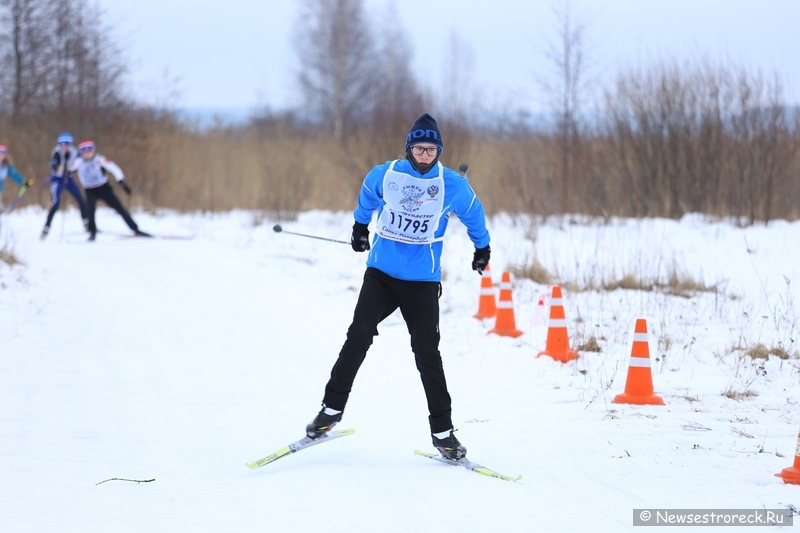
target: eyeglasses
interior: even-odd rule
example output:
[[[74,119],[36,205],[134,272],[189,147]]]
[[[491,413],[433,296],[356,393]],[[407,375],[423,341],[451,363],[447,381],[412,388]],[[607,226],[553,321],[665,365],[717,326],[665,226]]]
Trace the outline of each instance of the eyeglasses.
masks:
[[[412,154],[416,156],[420,156],[424,153],[427,153],[428,156],[435,157],[438,153],[438,147],[424,147],[415,145],[410,148]]]
[[[60,141],[56,144],[58,144],[58,146],[70,146],[72,143],[68,141]]]
[[[84,153],[91,152],[95,150],[95,148],[91,146],[87,146],[89,147],[81,147],[79,150],[80,153]]]

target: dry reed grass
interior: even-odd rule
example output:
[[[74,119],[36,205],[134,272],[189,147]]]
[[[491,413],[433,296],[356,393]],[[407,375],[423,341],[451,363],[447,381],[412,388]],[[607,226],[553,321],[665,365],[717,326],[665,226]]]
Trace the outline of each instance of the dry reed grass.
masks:
[[[15,253],[12,247],[6,243],[0,246],[0,262],[6,263],[7,265],[11,267],[24,264]]]

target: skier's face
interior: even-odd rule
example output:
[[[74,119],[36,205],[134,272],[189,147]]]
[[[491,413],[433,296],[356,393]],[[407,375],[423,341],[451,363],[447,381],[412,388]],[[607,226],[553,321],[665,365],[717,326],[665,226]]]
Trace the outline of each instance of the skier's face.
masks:
[[[438,156],[438,146],[431,144],[416,144],[411,147],[411,153],[417,163],[422,166],[430,165],[434,159]]]
[[[71,143],[67,142],[61,142],[60,144],[59,142],[60,151],[65,154],[70,151]]]
[[[84,148],[80,150],[80,154],[83,159],[88,161],[89,160],[93,158],[95,154],[95,150],[91,148]]]

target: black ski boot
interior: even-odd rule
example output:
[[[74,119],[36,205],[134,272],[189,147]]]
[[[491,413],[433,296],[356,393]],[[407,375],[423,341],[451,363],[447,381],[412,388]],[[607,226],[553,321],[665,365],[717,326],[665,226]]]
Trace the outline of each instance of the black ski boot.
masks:
[[[463,458],[466,456],[467,450],[458,440],[453,434],[454,430],[451,429],[449,435],[441,440],[434,435],[432,435],[433,444],[444,458],[451,460],[458,460]]]
[[[306,426],[306,435],[310,438],[315,440],[321,438],[337,424],[342,418],[343,412],[341,411],[335,414],[327,414],[325,409],[332,410],[323,406],[323,407],[312,422]]]

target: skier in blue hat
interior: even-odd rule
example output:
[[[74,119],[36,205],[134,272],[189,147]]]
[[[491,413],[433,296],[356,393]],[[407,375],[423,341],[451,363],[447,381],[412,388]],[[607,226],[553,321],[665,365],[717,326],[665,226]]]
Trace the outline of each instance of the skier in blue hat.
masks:
[[[416,120],[407,137],[405,145],[406,157],[376,166],[365,177],[354,213],[355,220],[350,244],[355,252],[369,251],[365,275],[346,340],[333,367],[323,397],[322,408],[306,429],[307,437],[314,439],[322,437],[341,420],[356,375],[378,330],[378,324],[399,308],[411,335],[411,346],[426,396],[433,444],[445,458],[457,460],[466,457],[466,449],[455,436],[451,413],[451,398],[448,392],[439,347],[439,299],[442,290],[440,261],[443,245],[442,241],[451,213],[456,215],[466,227],[467,233],[475,248],[471,267],[481,275],[490,258],[490,236],[486,226],[484,209],[467,180],[454,170],[443,166],[439,161],[444,146],[441,133],[435,120],[426,112]],[[376,235],[370,243],[368,226],[377,211]]]
[[[51,175],[50,180],[50,191],[52,204],[47,216],[46,222],[41,234],[41,239],[45,239],[49,233],[52,220],[60,205],[61,194],[65,188],[74,197],[78,204],[85,229],[89,231],[86,205],[81,191],[74,179],[68,166],[79,157],[73,145],[73,136],[68,133],[63,133],[57,138],[57,143],[51,153],[50,160]]]

